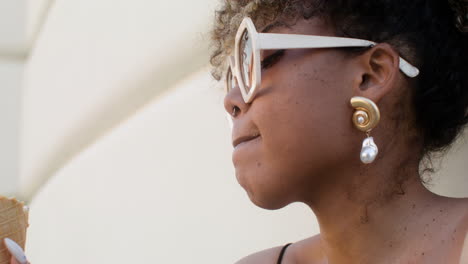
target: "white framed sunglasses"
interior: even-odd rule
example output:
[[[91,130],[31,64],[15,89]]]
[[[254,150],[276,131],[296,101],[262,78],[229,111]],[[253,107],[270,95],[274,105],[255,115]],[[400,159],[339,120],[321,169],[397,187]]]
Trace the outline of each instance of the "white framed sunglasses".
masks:
[[[239,87],[245,103],[250,103],[253,99],[257,90],[261,83],[261,50],[268,50],[300,49],[309,48],[331,48],[354,47],[372,47],[378,43],[367,40],[351,38],[309,35],[266,33],[258,33],[252,21],[249,17],[245,17],[239,27],[236,36],[235,41],[234,56],[229,56],[228,61],[229,65],[225,77],[225,89],[227,93],[237,84]],[[399,69],[406,75],[411,78],[415,77],[419,74],[419,70],[404,59],[400,57],[399,62]]]

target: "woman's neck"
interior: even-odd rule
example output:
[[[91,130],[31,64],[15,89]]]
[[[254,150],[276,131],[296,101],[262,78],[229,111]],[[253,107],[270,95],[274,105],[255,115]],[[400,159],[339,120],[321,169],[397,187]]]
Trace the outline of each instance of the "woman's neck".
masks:
[[[382,259],[387,259],[391,263],[400,263],[397,259],[406,260],[410,259],[416,261],[424,259],[431,246],[431,237],[438,236],[433,232],[452,232],[453,225],[447,224],[447,215],[450,208],[450,198],[442,197],[434,194],[427,190],[421,182],[418,172],[418,161],[411,162],[395,155],[394,162],[390,162],[392,156],[386,155],[385,161],[370,165],[360,165],[354,170],[348,168],[340,177],[329,177],[339,180],[322,187],[307,204],[313,209],[320,225],[322,249],[330,263],[385,263]]]

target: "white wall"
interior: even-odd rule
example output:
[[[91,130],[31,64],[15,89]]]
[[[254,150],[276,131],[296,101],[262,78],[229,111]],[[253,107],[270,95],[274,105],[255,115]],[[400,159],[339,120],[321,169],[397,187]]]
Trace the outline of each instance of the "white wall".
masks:
[[[23,70],[24,64],[22,60],[0,58],[0,147],[0,180],[0,192],[4,195],[14,195],[18,190],[18,186],[19,146],[20,100],[21,92],[21,85],[23,74]]]
[[[172,85],[179,79],[196,70],[206,63],[208,51],[205,32],[209,29],[213,16],[214,0],[194,1],[169,1],[135,0],[130,1],[100,0],[60,1],[53,1],[39,35],[36,39],[26,66],[24,91],[22,98],[20,177],[21,185],[20,196],[29,200],[46,180],[82,150],[120,122],[135,112],[140,107]]]
[[[27,3],[23,11],[26,13],[25,30],[26,42],[28,49],[28,53],[32,47],[34,49],[36,39],[41,33],[44,24],[49,14],[50,9],[56,1],[54,0],[26,0]]]
[[[0,147],[0,193],[4,195],[13,195],[17,193],[19,182],[18,178],[19,162],[19,138],[18,134],[19,130],[20,108],[21,87],[23,76],[23,70],[25,57],[24,52],[26,35],[24,30],[26,17],[25,11],[26,1],[22,0],[9,1],[7,0],[0,0]]]
[[[41,17],[37,15],[40,8],[47,0],[13,0],[0,0],[0,122],[0,157],[2,162],[0,164],[0,194],[7,196],[19,196],[19,166],[20,160],[19,145],[21,142],[19,134],[21,122],[21,107],[23,87],[23,77],[24,67],[27,61],[30,48],[33,44],[34,37],[37,35],[34,33],[40,31]],[[34,6],[28,13],[28,7],[33,4]],[[34,16],[34,20],[29,18]]]
[[[15,57],[22,56],[25,50],[26,44],[26,12],[27,0],[0,0],[0,57]]]

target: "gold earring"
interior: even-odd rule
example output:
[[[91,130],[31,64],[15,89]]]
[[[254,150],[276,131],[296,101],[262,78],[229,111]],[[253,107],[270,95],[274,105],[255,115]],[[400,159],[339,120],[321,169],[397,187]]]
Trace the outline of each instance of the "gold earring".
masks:
[[[351,98],[351,106],[356,109],[355,113],[353,115],[353,122],[356,128],[366,133],[367,137],[363,142],[361,151],[360,156],[361,161],[366,164],[372,163],[375,159],[378,153],[378,148],[373,139],[370,135],[371,130],[377,126],[380,120],[380,113],[379,109],[375,103],[371,100],[367,98],[358,96]]]

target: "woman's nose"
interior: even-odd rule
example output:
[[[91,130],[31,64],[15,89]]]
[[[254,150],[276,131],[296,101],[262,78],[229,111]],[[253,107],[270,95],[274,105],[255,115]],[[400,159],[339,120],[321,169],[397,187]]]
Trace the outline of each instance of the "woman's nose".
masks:
[[[226,95],[224,99],[224,105],[225,109],[229,115],[233,118],[237,117],[243,113],[245,113],[248,107],[248,106],[244,101],[242,95],[238,86],[232,88]]]

